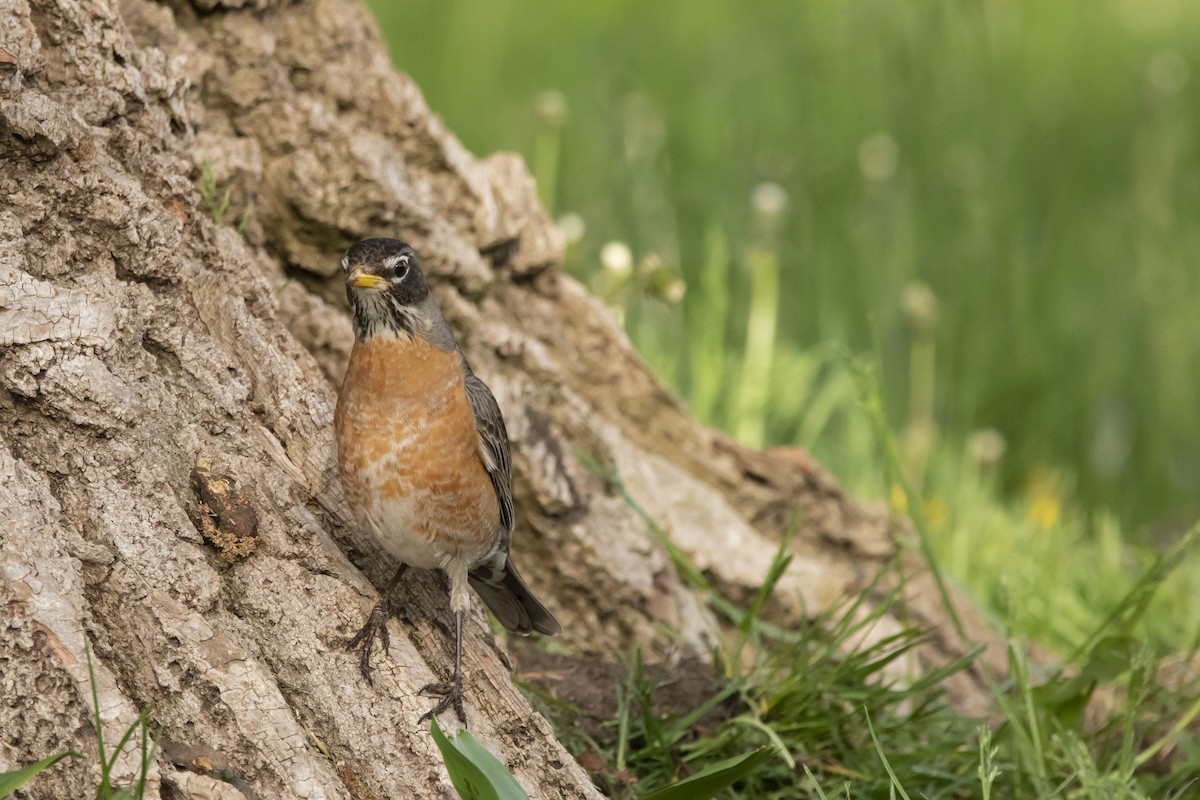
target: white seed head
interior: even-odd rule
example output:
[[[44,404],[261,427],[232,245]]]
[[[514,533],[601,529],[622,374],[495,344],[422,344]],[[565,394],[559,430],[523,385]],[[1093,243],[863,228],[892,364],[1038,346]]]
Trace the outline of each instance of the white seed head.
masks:
[[[574,244],[580,242],[586,232],[586,224],[583,218],[578,214],[571,212],[562,215],[557,221],[558,226],[562,232],[568,244]]]
[[[679,304],[683,299],[686,292],[686,284],[684,280],[680,278],[675,278],[666,284],[662,291],[663,300],[671,304]]]
[[[889,134],[885,132],[875,134],[864,140],[858,149],[858,159],[860,170],[864,177],[871,182],[883,182],[892,178],[896,171],[898,164],[899,151],[897,141]]]
[[[787,191],[779,184],[771,182],[765,182],[757,185],[752,191],[751,200],[753,211],[762,217],[769,219],[775,219],[786,210],[789,200]]]
[[[1177,50],[1167,49],[1158,52],[1151,59],[1147,68],[1147,78],[1150,85],[1157,92],[1166,96],[1179,94],[1187,85],[1190,77],[1190,71],[1188,62]]]
[[[567,102],[563,93],[557,90],[547,90],[538,94],[535,103],[537,113],[543,122],[552,127],[560,127],[565,121],[568,111]]]
[[[604,269],[616,277],[623,278],[628,276],[632,273],[633,265],[633,257],[630,248],[622,242],[616,241],[610,241],[601,248],[600,258]]]
[[[967,445],[968,453],[974,461],[982,466],[994,466],[1004,457],[1007,447],[1006,439],[1001,432],[993,428],[984,428],[974,431],[968,438]]]

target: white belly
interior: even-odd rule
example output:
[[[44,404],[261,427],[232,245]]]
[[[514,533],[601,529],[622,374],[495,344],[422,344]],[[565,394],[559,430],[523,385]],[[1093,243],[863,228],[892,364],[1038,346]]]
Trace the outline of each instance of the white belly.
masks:
[[[398,561],[416,568],[429,569],[442,567],[450,553],[428,541],[424,537],[412,532],[419,528],[419,505],[412,497],[373,504],[374,508],[358,510],[358,521],[361,526],[372,532],[384,549]]]
[[[398,561],[413,567],[425,569],[445,568],[451,560],[461,561],[469,568],[479,564],[494,552],[498,536],[482,542],[463,537],[456,532],[442,531],[431,538],[418,531],[429,531],[430,525],[426,510],[435,503],[429,498],[414,494],[402,497],[379,500],[370,504],[370,508],[354,508],[360,525],[373,533],[384,549]]]

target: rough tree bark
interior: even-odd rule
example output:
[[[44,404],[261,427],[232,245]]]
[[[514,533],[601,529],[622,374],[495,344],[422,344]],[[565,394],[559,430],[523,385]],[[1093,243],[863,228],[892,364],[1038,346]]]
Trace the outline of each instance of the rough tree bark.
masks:
[[[431,115],[412,81],[394,72],[369,14],[352,0],[172,0],[0,0],[0,699],[0,771],[63,750],[92,748],[84,630],[94,651],[101,715],[110,742],[150,703],[166,733],[148,796],[171,798],[452,798],[436,748],[414,721],[430,702],[414,692],[448,669],[445,589],[433,576],[414,576],[372,688],[340,645],[362,622],[392,564],[350,525],[332,469],[331,408],[352,337],[336,272],[341,251],[363,235],[400,235],[420,251],[446,315],[506,413],[513,441],[519,526],[514,546],[526,577],[564,623],[564,643],[578,658],[607,659],[638,644],[659,660],[689,649],[658,633],[665,622],[702,654],[715,628],[702,602],[682,585],[659,543],[630,507],[584,466],[580,453],[619,470],[632,495],[719,587],[736,596],[757,586],[789,518],[801,511],[793,566],[780,588],[780,616],[820,607],[863,586],[897,551],[887,516],[855,503],[799,451],[752,453],[700,425],[643,366],[602,306],[557,269],[563,247],[520,160],[504,154],[477,161]],[[470,725],[535,797],[595,797],[586,775],[515,689],[481,613],[474,613],[465,645]],[[912,566],[908,620],[940,632],[921,657],[936,662],[963,652],[918,566]],[[66,761],[31,784],[30,797],[85,798],[98,779],[95,758]],[[206,172],[231,192],[231,206],[217,223],[195,186]],[[964,680],[957,699],[970,707],[973,687]]]

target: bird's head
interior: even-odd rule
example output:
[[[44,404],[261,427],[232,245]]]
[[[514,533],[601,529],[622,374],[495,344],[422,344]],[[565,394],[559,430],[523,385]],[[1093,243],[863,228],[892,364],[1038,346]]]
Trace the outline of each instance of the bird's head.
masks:
[[[356,337],[360,339],[383,335],[398,336],[428,335],[432,327],[441,319],[412,247],[402,241],[386,238],[368,238],[350,247],[342,261],[349,303],[353,314]]]

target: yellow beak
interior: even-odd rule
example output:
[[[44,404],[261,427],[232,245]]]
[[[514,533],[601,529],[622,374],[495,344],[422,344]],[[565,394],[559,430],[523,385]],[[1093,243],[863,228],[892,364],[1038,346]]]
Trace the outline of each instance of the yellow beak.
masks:
[[[385,279],[376,275],[366,272],[363,267],[356,267],[349,274],[347,280],[350,285],[355,288],[378,289],[384,289],[389,286],[389,282]]]

